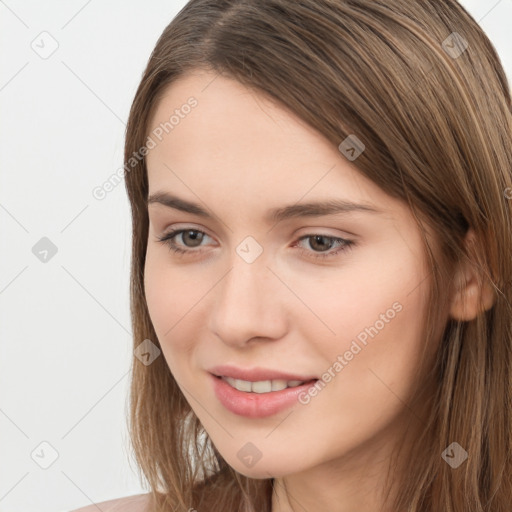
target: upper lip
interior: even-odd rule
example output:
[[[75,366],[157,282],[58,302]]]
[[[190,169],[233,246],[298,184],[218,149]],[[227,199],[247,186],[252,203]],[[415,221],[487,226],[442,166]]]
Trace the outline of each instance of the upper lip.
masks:
[[[239,368],[228,365],[221,365],[210,368],[208,371],[213,374],[220,377],[227,377],[254,382],[270,380],[281,380],[290,381],[294,380],[307,382],[318,379],[315,376],[301,375],[284,372],[260,367],[246,368]]]

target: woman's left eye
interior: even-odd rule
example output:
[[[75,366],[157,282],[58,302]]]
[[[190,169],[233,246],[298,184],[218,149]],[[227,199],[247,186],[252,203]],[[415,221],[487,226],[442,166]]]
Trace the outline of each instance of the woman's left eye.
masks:
[[[352,247],[355,243],[351,240],[320,234],[309,234],[301,237],[298,242],[309,239],[310,240],[308,244],[311,247],[320,245],[321,247],[326,245],[325,240],[330,241],[326,244],[328,245],[327,250],[330,250],[333,246],[337,245],[338,249],[332,252],[313,254],[313,258],[326,258],[333,257],[344,251],[345,251]],[[302,254],[310,251],[302,250]]]
[[[185,254],[199,253],[203,251],[195,251],[190,247],[198,247],[204,239],[205,236],[210,237],[205,233],[196,229],[177,229],[166,234],[161,237],[157,237],[158,241],[167,245],[169,249],[176,253]],[[302,248],[301,254],[310,253],[305,256],[316,258],[326,258],[333,257],[342,252],[352,247],[356,243],[351,240],[320,234],[310,234],[300,237],[296,244],[309,239],[309,247],[315,247],[329,251],[334,245],[339,248],[332,252],[323,252],[315,254],[315,250],[310,251]],[[185,249],[179,246],[173,239],[179,235],[181,235],[182,240],[185,244]],[[193,243],[191,246],[186,246],[186,238]]]

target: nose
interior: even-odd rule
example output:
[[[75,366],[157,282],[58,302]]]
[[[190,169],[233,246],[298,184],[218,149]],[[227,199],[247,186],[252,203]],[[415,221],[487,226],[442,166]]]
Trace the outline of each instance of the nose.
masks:
[[[286,302],[290,302],[284,296],[288,290],[267,266],[266,261],[261,257],[249,264],[236,254],[231,261],[231,268],[215,288],[215,292],[209,322],[210,332],[217,336],[225,343],[239,349],[255,339],[279,339],[286,333],[287,325]]]

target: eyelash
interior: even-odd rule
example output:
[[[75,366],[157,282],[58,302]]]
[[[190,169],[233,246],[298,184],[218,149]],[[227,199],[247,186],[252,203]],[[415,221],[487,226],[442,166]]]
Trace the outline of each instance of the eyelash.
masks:
[[[356,244],[351,240],[345,239],[338,237],[331,236],[320,234],[308,234],[299,238],[297,242],[313,237],[318,236],[332,240],[336,242],[341,242],[342,244],[336,251],[313,254],[313,259],[320,258],[330,258],[335,256],[352,248]],[[190,249],[183,249],[177,246],[176,243],[172,242],[172,238],[182,233],[191,231],[208,236],[205,232],[195,229],[176,229],[166,234],[161,237],[157,237],[158,241],[166,245],[173,252],[181,255],[185,255],[188,253],[198,253],[203,252]],[[301,249],[301,255],[312,252],[305,249]]]

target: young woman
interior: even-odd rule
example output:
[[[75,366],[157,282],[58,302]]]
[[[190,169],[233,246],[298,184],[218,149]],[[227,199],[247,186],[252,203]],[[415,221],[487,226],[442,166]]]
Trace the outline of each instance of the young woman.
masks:
[[[125,180],[132,209],[133,237],[131,302],[135,353],[132,380],[131,434],[137,460],[151,488],[148,495],[114,503],[112,510],[279,512],[398,512],[509,512],[512,501],[512,222],[512,112],[509,85],[495,50],[473,18],[454,0],[193,0],[187,4],[164,31],[152,54],[133,103],[126,134]]]

